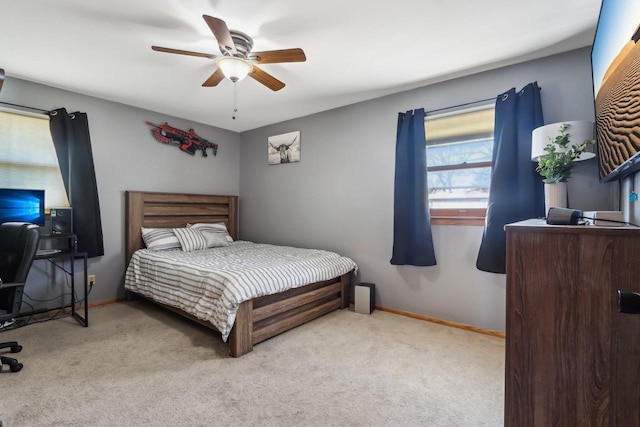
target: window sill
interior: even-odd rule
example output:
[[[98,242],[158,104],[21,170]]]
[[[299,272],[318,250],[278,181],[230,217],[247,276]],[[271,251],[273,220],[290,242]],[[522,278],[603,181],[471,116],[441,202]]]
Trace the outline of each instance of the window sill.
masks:
[[[485,226],[486,209],[430,209],[431,225],[451,225],[474,226]]]

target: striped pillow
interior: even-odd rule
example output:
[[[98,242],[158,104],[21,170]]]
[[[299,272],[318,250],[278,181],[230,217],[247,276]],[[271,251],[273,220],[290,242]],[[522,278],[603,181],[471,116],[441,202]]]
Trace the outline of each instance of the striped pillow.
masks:
[[[197,223],[195,224],[187,224],[187,227],[199,230],[204,236],[207,241],[207,246],[208,248],[224,246],[228,246],[233,240],[227,230],[225,223]]]
[[[163,250],[180,248],[181,246],[179,241],[172,229],[164,228],[147,228],[141,227],[141,232],[143,240],[147,248],[151,250]]]
[[[203,234],[198,229],[192,228],[175,228],[173,230],[179,241],[184,252],[206,249],[207,247],[207,242]]]

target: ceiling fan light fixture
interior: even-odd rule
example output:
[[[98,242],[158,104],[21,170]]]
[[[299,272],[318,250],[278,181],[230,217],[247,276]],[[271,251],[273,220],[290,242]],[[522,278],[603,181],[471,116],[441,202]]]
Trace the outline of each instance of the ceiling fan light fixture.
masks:
[[[241,81],[252,71],[253,67],[249,62],[241,58],[228,56],[217,59],[216,64],[225,76],[227,78],[233,82]]]

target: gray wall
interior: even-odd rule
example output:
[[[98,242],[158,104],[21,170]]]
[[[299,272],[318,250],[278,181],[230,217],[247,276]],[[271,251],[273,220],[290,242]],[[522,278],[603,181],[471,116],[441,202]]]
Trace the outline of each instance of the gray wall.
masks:
[[[483,227],[433,226],[438,266],[425,268],[390,266],[392,244],[394,156],[397,112],[422,107],[431,110],[491,97],[512,87],[519,88],[532,81],[540,83],[546,124],[569,120],[593,120],[589,50],[583,49],[562,55],[458,79],[269,126],[240,134],[25,81],[7,78],[0,96],[1,101],[49,109],[63,108],[88,112],[105,239],[105,256],[90,260],[89,272],[98,277],[89,302],[103,301],[122,296],[122,282],[124,270],[124,190],[161,191],[240,195],[240,234],[243,239],[334,250],[353,258],[360,267],[358,280],[377,283],[378,305],[496,330],[504,330],[505,276],[476,271],[475,261]],[[569,186],[572,207],[588,210],[612,209],[615,186],[598,183],[595,161],[587,161],[578,165]],[[203,137],[219,144],[219,156],[205,158],[188,156],[174,147],[164,146],[151,138],[146,121],[168,122],[173,126],[186,129],[192,127]],[[296,164],[267,166],[267,137],[295,130],[302,131],[302,161]],[[40,260],[29,278],[28,291],[34,299],[55,295],[67,290],[64,276],[56,272],[53,286],[43,276],[53,272]]]
[[[520,88],[535,80],[541,86],[545,123],[594,119],[591,83],[589,48],[457,79],[241,133],[240,155],[241,239],[334,250],[355,260],[359,267],[359,281],[376,283],[378,305],[490,329],[503,331],[505,322],[505,276],[478,271],[475,264],[483,227],[467,226],[434,226],[433,231],[438,265],[433,267],[392,266],[389,262],[392,248],[394,160],[397,113],[421,107],[432,110],[492,97],[512,87]],[[587,161],[578,165],[569,183],[570,207],[588,210],[607,210],[613,207],[612,185],[598,183],[596,161]],[[301,162],[270,167],[267,163],[267,140],[268,136],[301,130]]]
[[[0,101],[45,109],[66,108],[69,112],[80,111],[88,113],[104,237],[105,256],[89,260],[89,274],[95,274],[97,283],[90,296],[90,303],[107,300],[123,296],[122,282],[124,275],[125,226],[124,219],[124,191],[129,190],[183,192],[213,194],[239,194],[239,137],[237,133],[164,115],[9,77],[5,82],[0,97]],[[204,158],[198,153],[193,158],[173,146],[161,144],[152,138],[146,119],[156,123],[168,122],[172,126],[182,129],[194,128],[201,137],[219,144],[218,155]],[[36,261],[29,277],[26,291],[31,297],[40,299],[57,295],[68,290],[65,276],[51,267],[44,261]],[[52,302],[32,304],[37,307],[52,306]],[[54,276],[54,284],[48,281],[45,274]],[[23,312],[28,311],[28,307],[23,306]]]

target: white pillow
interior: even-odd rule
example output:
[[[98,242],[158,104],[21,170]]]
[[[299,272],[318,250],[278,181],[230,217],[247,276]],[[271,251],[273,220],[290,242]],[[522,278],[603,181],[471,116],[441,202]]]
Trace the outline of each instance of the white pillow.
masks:
[[[187,227],[199,230],[204,236],[207,241],[207,247],[209,248],[229,245],[233,240],[231,236],[230,236],[224,223],[197,223],[195,224],[187,224]]]
[[[173,231],[177,237],[184,252],[206,249],[207,247],[207,241],[202,233],[198,229],[194,228],[174,228]]]
[[[166,228],[147,228],[141,227],[141,232],[143,240],[147,248],[151,250],[163,250],[181,248],[180,242],[172,229]]]

